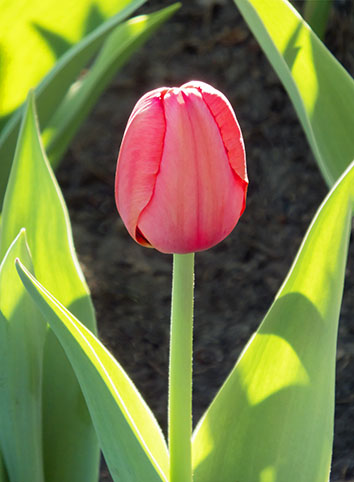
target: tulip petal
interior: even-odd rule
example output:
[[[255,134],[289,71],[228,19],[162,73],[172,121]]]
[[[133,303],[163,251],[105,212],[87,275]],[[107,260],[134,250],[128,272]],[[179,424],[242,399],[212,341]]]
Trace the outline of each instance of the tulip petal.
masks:
[[[214,118],[217,125],[218,125],[231,166],[237,175],[248,185],[248,181],[245,159],[245,149],[242,134],[237,120],[232,107],[227,98],[219,91],[207,84],[199,81],[193,81],[185,84],[180,88],[189,89],[198,89]]]
[[[156,178],[159,171],[162,156],[165,132],[165,121],[162,103],[162,96],[167,89],[161,88],[145,94],[136,105],[129,119],[122,143],[117,164],[115,187],[115,195],[117,207],[123,221],[132,237],[141,244],[149,246],[151,245],[137,230],[138,219],[141,212],[149,202],[153,194]]]
[[[204,250],[218,243],[230,233],[238,220],[244,205],[245,192],[244,179],[235,171],[229,160],[220,131],[220,127],[198,88],[188,88],[184,86],[180,89],[174,88],[167,91],[163,97],[166,125],[163,153],[153,195],[139,217],[138,227],[154,247],[163,252],[183,253]]]
[[[211,112],[219,128],[229,160],[231,166],[237,176],[243,181],[244,191],[244,200],[240,215],[242,215],[246,205],[246,198],[248,183],[248,179],[245,158],[245,149],[242,134],[237,120],[232,107],[229,101],[221,92],[214,89],[207,84],[200,82],[194,82],[201,93],[204,100]]]

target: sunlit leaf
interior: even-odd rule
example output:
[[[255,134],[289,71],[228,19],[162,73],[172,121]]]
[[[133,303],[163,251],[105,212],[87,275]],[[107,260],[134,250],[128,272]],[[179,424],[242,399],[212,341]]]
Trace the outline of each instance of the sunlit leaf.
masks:
[[[157,28],[165,21],[180,7],[178,3],[152,14],[136,17],[120,25],[110,34],[93,66],[82,80],[77,82],[68,93],[43,132],[43,139],[51,164],[55,165],[61,157],[81,124],[88,114],[101,94],[110,82],[116,72]]]
[[[339,315],[341,303],[354,197],[354,162],[329,194],[314,218],[288,276],[260,327],[241,355],[236,365],[195,430],[193,440],[194,482],[212,482],[219,480],[224,482],[247,481],[278,482],[328,482],[333,438],[336,343]]]
[[[147,0],[135,0],[130,2],[124,1],[120,5],[127,5],[124,9],[114,16],[106,21],[78,43],[73,45],[58,61],[36,88],[36,99],[40,124],[42,128],[44,128],[66,94],[68,89],[78,77],[82,70],[97,52],[107,37],[118,24],[124,20],[135,10]],[[19,128],[21,121],[23,108],[19,108],[2,130],[0,137],[0,211],[13,157]],[[9,2],[2,0],[9,5],[18,6],[16,2]],[[25,75],[18,75],[18,79],[24,79]],[[28,66],[28,62],[22,65]],[[1,92],[7,92],[6,88]]]
[[[97,432],[102,450],[114,481],[135,482],[155,482],[167,481],[168,457],[166,445],[161,431],[152,414],[129,378],[118,363],[93,334],[68,311],[33,277],[21,263],[17,262],[17,268],[23,283],[61,343],[75,371],[83,391]]]
[[[0,119],[13,111],[25,101],[28,90],[36,86],[44,75],[49,71],[59,57],[70,47],[79,41],[109,17],[133,3],[131,0],[77,0],[73,2],[69,0],[56,1],[52,0],[30,0],[32,1],[18,0],[12,2],[8,0],[0,0],[0,7],[1,14],[0,23],[1,36],[0,55],[0,91],[7,94],[0,97]]]
[[[19,257],[31,267],[31,260],[26,243],[23,229],[11,245],[0,266],[0,446],[11,481],[22,482],[34,481],[39,482],[44,482],[42,451],[42,423],[41,419],[42,379],[42,362],[45,331],[46,325],[37,309],[19,280],[15,265],[15,259]]]
[[[240,11],[282,82],[293,104],[322,173],[329,186],[335,182],[354,158],[354,138],[353,134],[354,116],[354,81],[313,32],[287,0],[234,0]]]
[[[25,227],[36,276],[52,290],[61,302],[87,323],[91,330],[95,330],[95,318],[88,290],[74,250],[69,219],[63,198],[43,151],[36,122],[33,95],[28,99],[4,202],[0,243],[0,260],[21,228]],[[43,385],[43,438],[45,473],[45,479],[54,482],[93,482],[97,480],[98,464],[98,445],[89,415],[76,378],[54,334],[49,329],[45,343]]]

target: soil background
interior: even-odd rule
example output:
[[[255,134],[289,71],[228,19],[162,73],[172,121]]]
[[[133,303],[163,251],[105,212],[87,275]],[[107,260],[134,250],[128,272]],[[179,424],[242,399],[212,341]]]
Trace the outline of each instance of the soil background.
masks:
[[[197,422],[232,368],[240,352],[263,318],[288,271],[310,221],[328,190],[320,174],[293,108],[281,84],[237,9],[231,0],[186,0],[177,14],[155,34],[118,74],[110,87],[102,97],[72,145],[58,171],[58,177],[69,209],[77,251],[93,296],[101,339],[122,364],[152,409],[165,432],[166,423],[170,293],[172,257],[137,245],[128,235],[116,211],[113,193],[115,165],[120,143],[128,117],[138,98],[148,90],[161,86],[176,86],[193,79],[206,81],[225,93],[235,110],[245,138],[250,183],[246,210],[234,232],[221,244],[196,256],[196,288],[195,301],[193,423]],[[331,481],[354,481],[354,260],[352,243],[350,250],[338,339],[335,436]],[[354,70],[354,10],[352,1],[335,1],[333,7],[325,40],[328,47],[353,76]],[[171,2],[153,0],[138,12],[146,13],[167,5]],[[100,482],[112,481],[103,462]],[[302,3],[296,1],[296,7],[301,9]]]

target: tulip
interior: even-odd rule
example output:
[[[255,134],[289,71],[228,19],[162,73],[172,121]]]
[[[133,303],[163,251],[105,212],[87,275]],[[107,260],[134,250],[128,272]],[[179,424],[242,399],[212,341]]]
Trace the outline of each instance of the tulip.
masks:
[[[137,103],[128,121],[118,157],[115,186],[115,197],[118,210],[123,221],[133,239],[142,245],[153,247],[164,253],[190,253],[207,249],[217,244],[230,234],[244,210],[248,183],[243,138],[235,115],[229,102],[223,94],[206,83],[191,81],[178,88],[159,88],[144,95]]]

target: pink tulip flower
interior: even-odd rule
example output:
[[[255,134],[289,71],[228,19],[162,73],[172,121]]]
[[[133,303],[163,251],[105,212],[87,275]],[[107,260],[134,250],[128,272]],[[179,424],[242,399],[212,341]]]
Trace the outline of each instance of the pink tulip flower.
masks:
[[[142,245],[153,247],[164,253],[189,253],[207,249],[217,244],[230,234],[244,210],[248,183],[244,145],[241,131],[231,105],[224,95],[209,85],[201,82],[191,81],[178,88],[160,88],[147,93],[138,101],[128,121],[118,157],[115,185],[115,197],[118,210],[123,221],[133,239]]]

